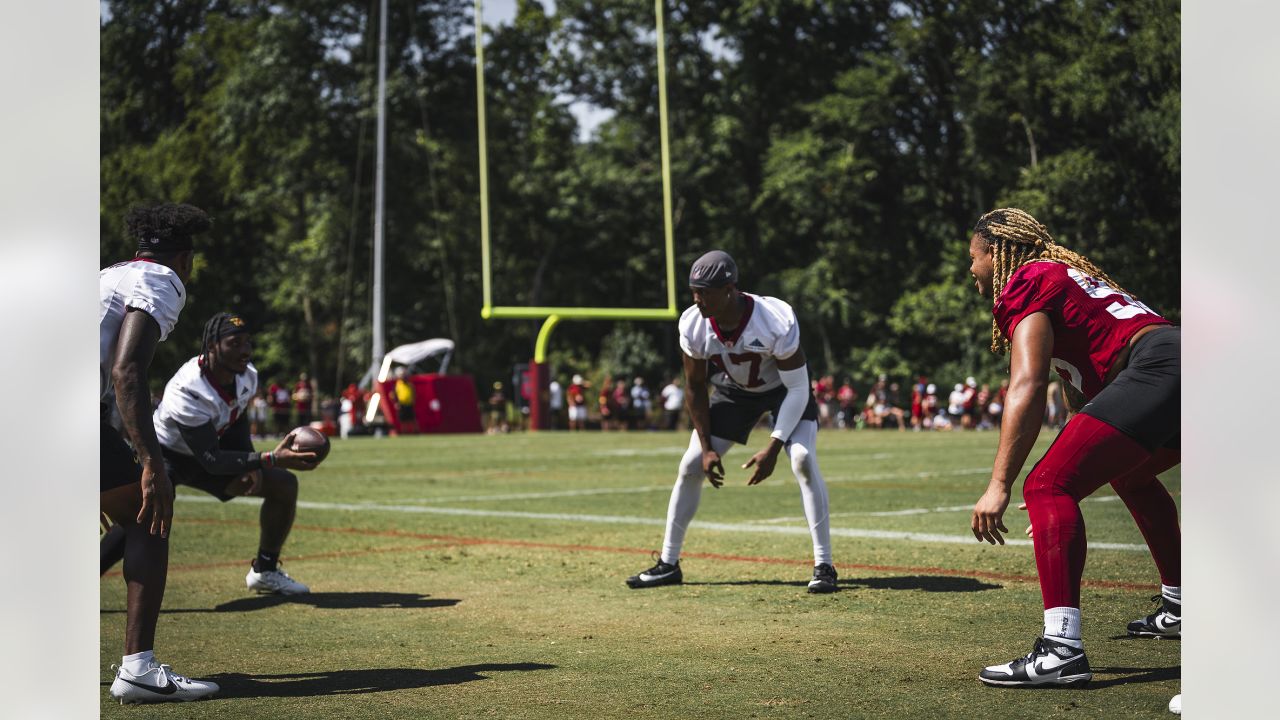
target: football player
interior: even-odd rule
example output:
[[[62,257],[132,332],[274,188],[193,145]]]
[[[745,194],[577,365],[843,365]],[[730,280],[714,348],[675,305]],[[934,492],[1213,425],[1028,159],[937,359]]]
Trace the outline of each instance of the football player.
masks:
[[[239,495],[261,497],[259,548],[245,579],[248,588],[260,592],[290,595],[310,592],[307,586],[290,577],[280,565],[280,554],[295,517],[298,488],[297,477],[288,470],[310,470],[316,466],[316,453],[291,451],[292,437],[287,435],[272,452],[255,452],[250,435],[247,409],[257,391],[258,373],[251,363],[252,339],[246,322],[235,314],[217,313],[205,325],[200,354],[187,361],[166,384],[161,402],[154,413],[154,423],[168,473],[174,482],[199,489],[225,502]]]
[[[789,304],[775,298],[749,294],[738,289],[738,269],[733,259],[724,251],[710,251],[693,263],[688,282],[695,303],[679,319],[679,337],[686,383],[685,401],[694,427],[689,447],[683,456],[669,504],[663,549],[656,565],[626,580],[632,589],[682,583],[679,558],[686,530],[698,508],[704,478],[717,489],[724,484],[723,456],[733,444],[747,444],[752,429],[765,412],[772,414],[774,428],[766,445],[741,467],[753,470],[746,484],[754,486],[770,476],[784,448],[799,486],[814,548],[815,567],[808,592],[831,592],[837,589],[837,573],[832,564],[827,492],[816,457],[817,406],[812,394],[796,316]],[[708,385],[715,391],[708,398]]]
[[[1010,500],[1010,491],[1041,429],[1050,366],[1075,391],[1066,393],[1076,412],[1029,474],[1023,486],[1045,611],[1043,635],[1026,656],[981,670],[979,680],[992,686],[1045,686],[1083,684],[1092,677],[1081,636],[1080,585],[1086,554],[1085,526],[1078,502],[1108,482],[1133,515],[1150,549],[1161,578],[1161,604],[1153,614],[1128,624],[1130,636],[1180,637],[1180,532],[1177,506],[1156,476],[1180,463],[1180,329],[1128,293],[1088,259],[1056,243],[1044,226],[1024,211],[1005,208],[981,216],[970,240],[971,271],[980,294],[993,301],[992,351],[1010,351],[1010,382],[990,485],[971,513],[971,530],[978,540],[1003,544],[1003,514]]]
[[[186,302],[186,288],[194,263],[194,236],[209,230],[210,220],[202,210],[186,204],[163,204],[152,208],[134,207],[126,217],[127,232],[139,242],[135,258],[100,271],[100,397],[101,407],[100,458],[100,508],[118,526],[117,535],[127,542],[123,552],[127,600],[124,655],[109,692],[122,703],[191,700],[213,694],[219,689],[216,683],[187,679],[154,658],[154,635],[166,583],[173,491],[153,424],[148,375],[155,347],[170,335]],[[107,421],[109,402],[113,395],[128,442]]]

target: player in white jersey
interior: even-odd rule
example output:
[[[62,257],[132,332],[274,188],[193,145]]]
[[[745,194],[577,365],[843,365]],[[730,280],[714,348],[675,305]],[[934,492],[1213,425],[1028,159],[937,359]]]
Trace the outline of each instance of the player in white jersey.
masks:
[[[215,683],[188,680],[154,658],[154,638],[166,581],[173,492],[152,421],[148,372],[157,344],[169,336],[186,301],[185,285],[194,264],[193,236],[207,231],[211,223],[204,212],[189,205],[166,204],[150,208],[134,208],[125,219],[129,234],[139,242],[136,259],[109,267],[100,272],[100,400],[102,404],[100,443],[100,509],[117,525],[113,532],[125,537],[124,574],[127,589],[124,657],[109,692],[123,703],[186,700],[208,696],[219,689]],[[107,421],[107,401],[113,396],[131,447]]]
[[[279,557],[295,518],[298,489],[297,477],[286,469],[307,470],[315,467],[316,454],[290,451],[291,438],[286,436],[272,452],[256,452],[250,437],[247,409],[257,391],[257,372],[251,363],[252,341],[246,322],[236,314],[216,313],[205,325],[200,354],[186,362],[166,384],[161,403],[152,415],[167,471],[174,483],[195,487],[225,502],[242,495],[261,497],[259,550],[245,579],[248,588],[260,592],[295,594],[310,592],[308,587],[290,577],[279,566]],[[107,547],[117,539],[103,538],[102,557],[118,557],[120,549]]]
[[[773,415],[774,429],[767,444],[741,467],[754,469],[747,484],[756,485],[772,474],[779,454],[785,449],[800,487],[803,507],[813,541],[815,568],[808,592],[831,592],[837,589],[837,573],[832,564],[827,491],[816,458],[817,407],[811,391],[795,313],[788,304],[775,298],[753,295],[737,289],[738,267],[727,253],[711,250],[692,265],[689,282],[695,305],[685,311],[678,322],[687,389],[685,399],[694,427],[689,447],[682,459],[669,504],[663,551],[656,565],[626,580],[631,589],[682,583],[679,558],[686,530],[698,508],[704,476],[716,489],[723,485],[722,457],[734,443],[746,445],[752,428],[766,411]],[[708,383],[715,389],[708,399]]]

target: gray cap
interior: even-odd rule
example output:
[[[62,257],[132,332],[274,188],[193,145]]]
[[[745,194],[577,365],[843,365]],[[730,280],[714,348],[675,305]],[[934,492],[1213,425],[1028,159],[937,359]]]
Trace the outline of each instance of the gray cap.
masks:
[[[688,283],[689,287],[706,288],[716,288],[731,284],[736,284],[738,280],[738,267],[730,255],[723,251],[713,250],[703,255],[693,263],[690,273]]]

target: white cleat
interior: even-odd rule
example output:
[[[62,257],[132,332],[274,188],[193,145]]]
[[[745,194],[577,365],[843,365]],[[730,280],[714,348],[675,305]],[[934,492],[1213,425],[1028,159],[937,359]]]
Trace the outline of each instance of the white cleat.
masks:
[[[117,669],[116,677],[111,686],[109,693],[122,704],[164,702],[187,702],[208,697],[219,691],[219,685],[209,681],[192,680],[172,672],[170,665],[153,663],[147,671],[139,675],[135,675],[122,667]]]
[[[246,584],[248,589],[263,593],[272,593],[286,595],[303,594],[311,592],[309,587],[291,578],[279,565],[276,570],[258,572],[251,567],[246,577]]]

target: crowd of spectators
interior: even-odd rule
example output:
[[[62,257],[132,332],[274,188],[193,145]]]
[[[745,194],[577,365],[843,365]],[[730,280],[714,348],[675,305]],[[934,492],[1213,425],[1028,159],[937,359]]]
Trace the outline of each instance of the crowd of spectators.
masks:
[[[909,431],[991,430],[1000,428],[1009,382],[979,383],[974,376],[941,388],[923,375],[906,385],[884,374],[877,376],[863,396],[852,377],[829,374],[810,380],[818,407],[820,427],[832,429],[877,429]],[[606,374],[597,386],[579,373],[571,378],[552,378],[548,400],[550,429],[620,431],[689,429],[690,425],[684,407],[684,391],[680,375],[672,376],[654,396],[644,377],[618,378]],[[529,400],[520,391],[510,396],[497,381],[487,404],[486,432],[495,433],[527,429]],[[1066,413],[1059,381],[1049,385],[1045,425],[1059,429],[1066,422]]]

